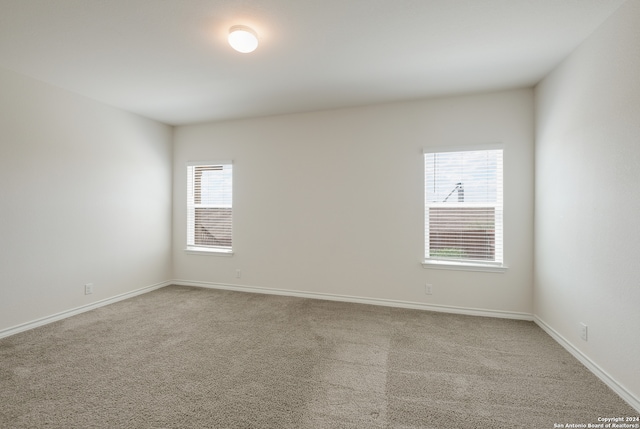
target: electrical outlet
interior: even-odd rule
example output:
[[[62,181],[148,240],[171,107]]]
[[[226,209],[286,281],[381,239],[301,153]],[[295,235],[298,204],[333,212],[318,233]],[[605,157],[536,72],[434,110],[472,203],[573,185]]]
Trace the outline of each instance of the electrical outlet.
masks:
[[[236,278],[239,278],[237,279],[241,278],[241,271],[240,269],[236,269]]]
[[[91,283],[89,283],[84,285],[85,289],[85,295],[89,295],[93,293],[93,284]]]
[[[425,286],[425,294],[428,295],[432,295],[433,291],[432,290],[432,285],[427,283]]]
[[[580,323],[580,336],[582,340],[587,341],[588,341],[588,326],[584,323]]]

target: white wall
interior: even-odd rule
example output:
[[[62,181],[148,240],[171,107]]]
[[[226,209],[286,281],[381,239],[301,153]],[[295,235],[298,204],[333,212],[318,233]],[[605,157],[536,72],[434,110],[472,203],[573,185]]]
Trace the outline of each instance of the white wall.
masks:
[[[536,191],[535,236],[536,240],[535,313],[543,321],[630,392],[640,402],[640,24],[640,0],[627,2],[536,88]],[[588,343],[580,340],[578,322],[588,324]]]
[[[124,112],[6,70],[0,70],[0,330],[8,328],[171,279],[171,127]],[[83,285],[92,281],[96,290],[93,295],[85,296]]]
[[[533,140],[533,90],[515,90],[504,92],[216,123],[176,127],[174,144],[174,275],[177,280],[229,284],[483,309],[532,314]],[[501,141],[505,147],[505,259],[510,268],[505,274],[450,271],[423,269],[420,263],[424,253],[423,212],[423,148],[428,145],[459,145]],[[186,161],[234,160],[234,256],[205,256],[185,254],[186,178]],[[433,296],[424,295],[425,282],[433,283]],[[243,273],[239,280],[235,276],[237,268]]]

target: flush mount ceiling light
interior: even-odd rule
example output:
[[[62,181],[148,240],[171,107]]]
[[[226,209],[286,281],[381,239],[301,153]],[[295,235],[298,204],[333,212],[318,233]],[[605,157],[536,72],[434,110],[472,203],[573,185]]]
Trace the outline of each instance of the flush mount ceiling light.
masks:
[[[254,30],[246,26],[240,25],[235,25],[230,28],[229,32],[228,41],[232,48],[241,53],[249,53],[255,50],[258,45],[257,35]]]

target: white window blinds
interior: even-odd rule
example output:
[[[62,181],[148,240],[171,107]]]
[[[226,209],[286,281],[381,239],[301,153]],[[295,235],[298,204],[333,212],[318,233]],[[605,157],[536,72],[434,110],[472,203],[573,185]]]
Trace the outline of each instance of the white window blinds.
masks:
[[[447,152],[425,152],[425,260],[467,262],[485,264],[502,264],[503,260],[503,152],[500,148],[489,150],[471,150]]]
[[[191,164],[187,166],[188,177],[187,184],[187,248],[204,248],[212,250],[231,251],[232,247],[232,166],[230,162],[217,164]]]

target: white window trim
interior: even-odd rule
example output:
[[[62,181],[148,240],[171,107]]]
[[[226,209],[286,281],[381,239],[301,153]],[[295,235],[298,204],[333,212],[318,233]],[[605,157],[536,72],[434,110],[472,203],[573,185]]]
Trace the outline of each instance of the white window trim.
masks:
[[[210,255],[217,256],[234,256],[234,251],[230,249],[223,249],[209,248],[194,246],[188,246],[183,250],[188,254]]]
[[[453,270],[460,271],[492,272],[499,273],[503,273],[507,271],[509,267],[503,263],[503,264],[480,263],[442,260],[443,259],[437,260],[426,259],[422,261],[423,268],[428,269]]]
[[[430,259],[423,257],[421,264],[424,269],[452,270],[457,271],[491,272],[496,273],[505,273],[509,268],[504,259],[504,220],[502,220],[503,235],[502,250],[502,262],[466,261],[439,259]],[[502,143],[493,142],[488,143],[465,145],[427,146],[423,148],[423,155],[429,153],[435,153],[465,151],[492,150],[502,150],[503,162],[502,169],[503,175],[502,202],[502,215],[504,218],[504,168],[506,155],[506,151]],[[426,201],[423,201],[423,206],[426,206]],[[423,227],[423,234],[427,230]],[[423,189],[423,198],[426,192]],[[424,159],[423,161],[423,174],[424,172]],[[426,236],[424,241],[426,242]]]
[[[452,152],[467,151],[495,150],[502,150],[504,155],[505,149],[503,143],[493,142],[486,143],[475,144],[465,145],[441,145],[427,146],[423,147],[423,154],[432,153]]]
[[[205,247],[188,245],[183,249],[186,254],[217,256],[234,256],[234,250],[225,248]],[[186,166],[188,167],[204,165],[233,165],[233,160],[215,160],[213,161],[187,161]],[[189,228],[187,225],[187,239],[190,233]],[[192,198],[188,191],[187,196],[188,200]],[[188,219],[188,207],[186,216]]]

